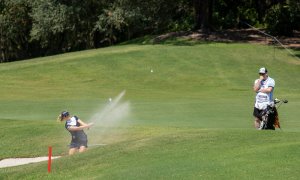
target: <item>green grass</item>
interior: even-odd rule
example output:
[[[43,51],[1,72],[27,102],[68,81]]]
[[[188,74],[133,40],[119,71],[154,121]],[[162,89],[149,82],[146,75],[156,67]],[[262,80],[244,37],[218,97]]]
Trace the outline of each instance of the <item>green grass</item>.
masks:
[[[0,179],[172,179],[297,179],[300,175],[298,167],[300,128],[299,116],[300,96],[300,61],[289,55],[286,51],[277,49],[274,57],[274,48],[265,46],[244,44],[202,43],[174,40],[163,44],[153,45],[130,44],[95,50],[91,50],[10,63],[0,64],[0,124],[1,147],[0,158],[46,156],[48,146],[53,146],[53,155],[63,155],[63,157],[54,161],[51,175],[47,173],[47,162],[16,167],[0,169]],[[106,131],[105,137],[98,142],[96,134],[89,134],[89,143],[108,143],[102,147],[91,147],[88,152],[71,156],[66,156],[68,150],[69,136],[63,125],[54,121],[59,112],[65,109],[85,120],[90,119],[93,114],[107,103],[109,98],[118,95],[123,90],[127,90],[123,101],[129,101],[131,108],[130,116],[124,119],[124,123],[107,130],[100,126],[99,131]],[[289,99],[289,103],[281,106],[279,112],[283,130],[271,131],[257,131],[253,129],[252,107],[253,109],[254,94],[251,89],[260,66],[266,66],[276,82],[275,97]]]

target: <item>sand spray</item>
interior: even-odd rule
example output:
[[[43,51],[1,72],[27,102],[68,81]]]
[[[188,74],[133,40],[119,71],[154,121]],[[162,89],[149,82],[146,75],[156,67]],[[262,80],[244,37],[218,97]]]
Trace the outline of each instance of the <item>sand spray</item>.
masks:
[[[89,143],[91,146],[96,145],[102,145],[115,141],[120,138],[125,131],[126,128],[121,128],[124,126],[125,122],[129,118],[130,114],[130,102],[128,101],[123,101],[122,99],[125,95],[126,91],[124,89],[119,95],[114,98],[109,98],[109,100],[106,105],[98,110],[90,119],[88,122],[93,124],[93,125],[87,132],[89,139]]]

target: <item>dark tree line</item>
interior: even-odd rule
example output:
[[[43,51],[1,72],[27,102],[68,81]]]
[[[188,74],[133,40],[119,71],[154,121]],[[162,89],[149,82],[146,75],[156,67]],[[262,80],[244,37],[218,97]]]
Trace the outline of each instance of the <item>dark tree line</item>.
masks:
[[[234,0],[146,0],[86,0],[84,1],[74,0],[0,0],[0,62],[6,62],[40,56],[50,55],[60,53],[107,46],[134,38],[150,34],[156,34],[173,31],[190,30],[201,29],[211,31],[222,29],[235,28],[245,28],[244,22],[248,23],[257,27],[265,28],[274,35],[282,35],[293,36],[293,30],[300,30],[300,4],[299,0],[242,0],[238,1]]]

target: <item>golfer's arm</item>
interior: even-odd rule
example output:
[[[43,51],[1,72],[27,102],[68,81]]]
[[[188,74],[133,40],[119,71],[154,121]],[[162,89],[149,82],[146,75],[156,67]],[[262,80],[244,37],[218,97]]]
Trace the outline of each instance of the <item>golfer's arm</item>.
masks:
[[[87,126],[89,125],[85,123],[81,120],[79,118],[78,121],[80,124],[80,125]]]
[[[83,126],[76,127],[78,126],[72,126],[68,128],[68,130],[73,131],[79,131],[84,129],[88,127],[87,125],[83,125]]]

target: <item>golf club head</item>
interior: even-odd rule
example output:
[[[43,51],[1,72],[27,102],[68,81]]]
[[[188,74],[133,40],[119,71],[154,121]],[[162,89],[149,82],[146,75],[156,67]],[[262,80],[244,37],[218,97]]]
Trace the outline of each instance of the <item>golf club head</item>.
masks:
[[[274,101],[275,104],[279,103],[281,101],[277,98],[275,98]]]
[[[283,103],[288,103],[288,100],[283,100]]]

